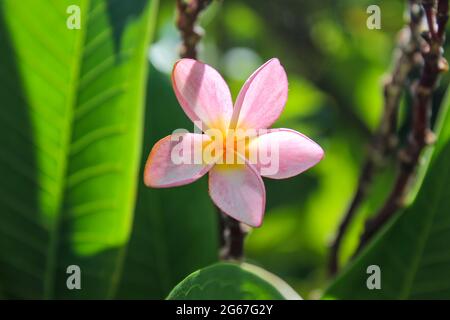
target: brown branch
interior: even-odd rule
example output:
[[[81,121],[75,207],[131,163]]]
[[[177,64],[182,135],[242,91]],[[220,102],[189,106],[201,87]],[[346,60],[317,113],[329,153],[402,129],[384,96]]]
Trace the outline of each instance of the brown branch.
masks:
[[[177,0],[177,17],[176,24],[181,34],[182,40],[182,44],[180,50],[180,56],[183,58],[188,58],[197,59],[197,45],[202,36],[202,33],[197,25],[196,25],[199,14],[210,4],[211,0]]]
[[[224,213],[216,206],[219,222],[219,255],[221,260],[242,260],[244,257],[244,241],[249,229],[250,228],[235,219],[229,216]]]
[[[449,18],[448,13],[449,9],[449,5],[448,1],[442,1],[442,0],[438,2],[437,17],[438,33],[438,37],[443,39],[444,35],[446,26],[447,23]]]
[[[236,220],[228,216],[223,213],[218,209],[220,214],[219,216],[221,220],[221,230],[222,234],[221,239],[220,258],[223,260],[242,260],[244,257],[244,243],[245,237],[248,232],[248,227]]]
[[[398,37],[398,44],[393,56],[394,63],[393,70],[384,83],[384,101],[383,114],[378,128],[369,147],[368,153],[361,171],[356,191],[352,200],[340,225],[335,238],[330,249],[330,255],[328,268],[330,275],[334,275],[338,270],[338,257],[341,244],[344,236],[360,205],[365,198],[372,184],[374,175],[377,170],[385,164],[386,158],[392,154],[396,147],[398,139],[396,132],[396,127],[398,111],[401,97],[410,73],[417,64],[419,53],[420,25],[422,17],[422,13],[417,0],[409,0],[409,6],[410,18],[409,25],[400,31]]]
[[[445,29],[448,18],[448,0],[439,0],[436,7],[436,0],[423,0],[422,3],[428,21],[429,31],[424,37],[425,43],[422,47],[422,55],[424,60],[424,64],[419,81],[412,87],[413,98],[411,128],[407,145],[400,151],[399,156],[400,164],[399,173],[393,189],[385,204],[374,218],[366,223],[366,227],[361,239],[357,253],[361,250],[373,236],[394,214],[399,209],[404,205],[404,200],[409,190],[410,185],[415,176],[421,153],[425,146],[432,142],[434,136],[430,129],[430,119],[432,104],[433,92],[439,79],[440,74],[448,70],[448,66],[447,62],[443,56],[443,46],[445,39]],[[437,23],[437,31],[434,25]]]

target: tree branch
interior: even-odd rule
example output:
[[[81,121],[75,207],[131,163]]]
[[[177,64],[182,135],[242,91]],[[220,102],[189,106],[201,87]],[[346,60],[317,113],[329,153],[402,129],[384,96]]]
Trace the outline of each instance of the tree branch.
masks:
[[[220,258],[223,260],[242,260],[244,257],[244,243],[245,237],[248,232],[248,227],[236,220],[228,216],[223,213],[218,208],[221,227],[220,230],[222,234],[221,239]]]
[[[428,24],[429,29],[428,33],[424,35],[425,42],[421,49],[422,55],[424,60],[424,64],[419,81],[412,88],[413,97],[412,114],[412,124],[407,145],[399,152],[400,167],[398,176],[390,195],[384,205],[375,217],[371,220],[367,221],[365,230],[361,238],[360,244],[357,253],[361,250],[379,229],[393,216],[396,211],[404,205],[404,200],[409,190],[409,186],[415,175],[416,169],[418,165],[421,153],[425,146],[433,142],[434,136],[430,129],[430,120],[433,92],[437,84],[440,74],[448,70],[448,66],[447,62],[443,56],[443,46],[445,39],[445,29],[448,18],[448,0],[423,0],[422,5],[424,9]]]
[[[383,114],[378,128],[370,144],[367,156],[361,171],[356,192],[339,227],[337,234],[331,246],[328,270],[330,275],[334,275],[338,270],[338,256],[342,240],[348,228],[360,205],[365,198],[372,183],[374,174],[386,162],[386,158],[392,154],[398,143],[396,131],[397,116],[401,97],[410,73],[417,64],[419,54],[420,26],[422,15],[419,5],[419,0],[409,0],[409,25],[399,32],[397,47],[393,56],[394,64],[392,73],[388,76],[384,84],[384,103]]]
[[[197,45],[202,36],[202,32],[196,24],[199,15],[211,2],[211,0],[176,0],[177,8],[177,17],[176,24],[182,36],[182,45],[180,49],[180,56],[183,58],[188,58],[197,59]]]

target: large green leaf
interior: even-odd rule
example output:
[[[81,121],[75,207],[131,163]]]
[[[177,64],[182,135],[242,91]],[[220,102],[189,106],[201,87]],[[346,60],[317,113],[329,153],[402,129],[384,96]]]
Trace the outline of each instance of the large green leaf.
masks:
[[[170,290],[187,275],[198,269],[214,263],[218,258],[217,215],[208,194],[206,176],[199,181],[186,186],[168,189],[150,189],[145,187],[141,178],[139,185],[136,214],[131,241],[127,253],[124,275],[119,294],[119,298],[131,298],[142,299],[166,297]],[[175,129],[182,128],[193,131],[193,125],[183,112],[176,99],[168,76],[159,72],[155,69],[151,69],[149,77],[148,98],[144,139],[143,156],[141,164],[141,174],[150,149],[156,141],[169,134]]]
[[[399,215],[388,225],[382,231],[361,254],[336,280],[327,291],[323,298],[352,299],[450,299],[450,293],[450,182],[450,115],[447,111],[450,100],[446,99],[441,115],[438,131],[442,126],[437,144],[434,149],[429,168],[419,192],[412,206],[407,209]],[[368,290],[366,283],[369,276],[366,272],[369,265],[378,265],[381,270],[381,289]]]
[[[0,0],[0,74],[2,81],[0,88],[0,163],[0,281],[6,297],[27,298],[107,298],[114,297],[122,271],[126,244],[129,239],[134,209],[142,140],[144,101],[147,69],[146,54],[152,30],[156,0],[45,0]],[[80,265],[82,277],[82,290],[69,291],[66,286],[66,270],[69,265]],[[81,9],[81,29],[69,30],[65,23],[69,16],[66,12],[69,5],[78,5]]]
[[[281,279],[270,273],[256,266],[247,264],[218,263],[213,265],[192,273],[187,277],[172,290],[167,299],[172,300],[215,300],[219,299],[248,300],[283,300],[287,299],[292,300],[296,300],[301,299],[299,295]]]

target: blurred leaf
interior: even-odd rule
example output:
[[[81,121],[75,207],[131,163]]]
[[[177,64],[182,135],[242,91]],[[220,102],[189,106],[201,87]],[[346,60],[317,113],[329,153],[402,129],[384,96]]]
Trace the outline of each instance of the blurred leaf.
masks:
[[[243,300],[296,300],[301,299],[299,295],[282,280],[274,275],[254,265],[246,264],[218,263],[195,272],[191,274],[175,287],[169,295],[167,299],[172,300]]]
[[[310,116],[312,116],[319,111],[326,101],[326,95],[315,87],[314,84],[304,78],[292,73],[289,76],[289,96],[284,110],[277,122],[283,125],[289,125],[289,121],[305,119]],[[302,132],[305,132],[305,128],[301,127]]]
[[[383,75],[384,69],[366,68],[361,74],[354,89],[355,91],[355,104],[358,108],[356,112],[363,121],[374,131],[375,131],[382,116],[383,97],[381,80]]]
[[[242,41],[252,41],[259,36],[263,32],[264,28],[264,21],[256,14],[246,5],[242,2],[231,2],[230,4],[224,7],[224,23],[226,28],[229,33]]]
[[[370,192],[370,197],[366,198],[361,204],[361,205],[349,226],[342,241],[339,259],[339,264],[343,266],[350,261],[359,243],[360,237],[364,229],[366,220],[372,215],[376,213],[384,203],[391,189],[396,176],[396,167],[393,162],[391,165],[383,167],[383,170],[377,173],[373,180]]]
[[[228,50],[223,56],[224,74],[228,79],[238,80],[240,84],[244,81],[256,70],[264,63],[257,53],[249,48],[243,47],[236,47]]]
[[[2,0],[0,22],[0,74],[3,82],[0,88],[1,111],[0,195],[0,280],[6,296],[17,298],[110,298],[114,296],[121,274],[125,245],[129,238],[135,201],[143,126],[142,122],[147,65],[146,58],[157,0],[118,1],[114,0],[74,0],[68,1]],[[68,290],[66,286],[66,268],[70,265],[80,265],[82,290]],[[68,5],[79,5],[81,9],[81,30],[69,30],[66,24]]]
[[[317,47],[325,53],[330,54],[334,56],[339,59],[343,59],[348,57],[349,53],[349,49],[346,43],[345,35],[342,29],[336,23],[333,19],[329,19],[322,17],[317,17],[312,27],[311,32],[311,37]]]
[[[450,100],[448,98],[441,113],[440,122],[443,126],[440,132],[438,142],[434,150],[429,169],[420,190],[412,206],[396,216],[379,234],[360,255],[336,280],[326,292],[324,298],[351,299],[450,299],[450,274],[448,266],[450,259],[450,217],[448,209],[450,205],[450,169],[448,162],[450,155],[450,115],[447,111]],[[367,290],[366,281],[369,276],[365,271],[369,265],[378,265],[381,269],[381,290]]]
[[[144,186],[142,179],[139,180],[139,186],[135,220],[131,241],[128,249],[123,281],[119,293],[120,298],[153,299],[166,297],[172,288],[188,274],[217,261],[218,247],[217,219],[216,213],[208,194],[207,177],[203,177],[201,180],[186,186],[167,189],[150,189]],[[147,110],[145,121],[144,151],[141,163],[141,177],[143,173],[144,165],[151,148],[156,141],[170,134],[174,129],[183,128],[193,132],[193,123],[187,118],[176,99],[168,76],[152,68],[149,77]]]

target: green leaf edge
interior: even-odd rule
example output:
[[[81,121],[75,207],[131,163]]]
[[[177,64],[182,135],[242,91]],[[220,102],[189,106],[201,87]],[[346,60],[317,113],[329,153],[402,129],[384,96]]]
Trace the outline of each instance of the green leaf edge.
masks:
[[[184,290],[183,286],[188,282],[192,281],[203,271],[207,271],[219,267],[229,267],[237,269],[257,278],[278,292],[283,299],[288,300],[303,300],[301,296],[284,281],[279,277],[260,267],[247,263],[219,262],[198,270],[192,273],[175,286],[166,298],[166,300],[170,300],[181,299],[178,297],[182,295],[179,293],[183,291],[182,296],[187,296],[189,292],[183,292]]]

